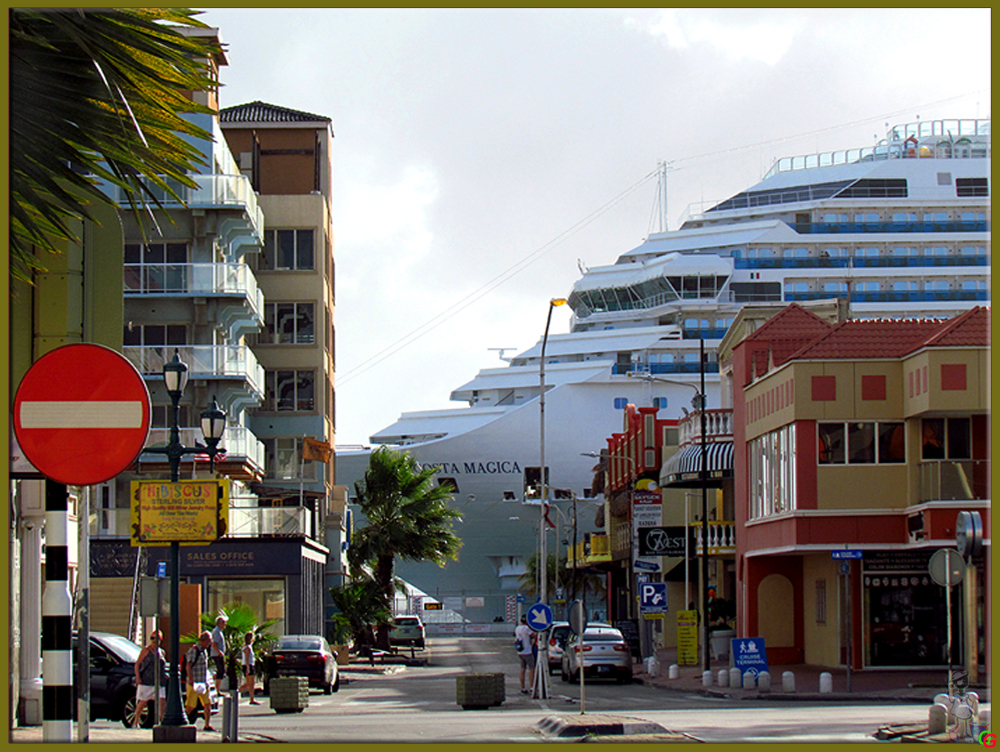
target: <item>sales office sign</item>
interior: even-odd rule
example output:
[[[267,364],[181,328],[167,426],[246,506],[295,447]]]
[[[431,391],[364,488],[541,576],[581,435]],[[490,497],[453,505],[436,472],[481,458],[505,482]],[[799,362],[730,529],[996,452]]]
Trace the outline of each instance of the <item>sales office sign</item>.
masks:
[[[681,526],[673,527],[655,526],[657,527],[642,527],[638,528],[639,550],[639,556],[683,556],[685,551],[684,538],[685,528]]]
[[[225,535],[228,530],[229,479],[214,479],[173,482],[153,481],[132,481],[131,486],[131,542],[132,546],[155,545],[171,542],[198,544],[210,543]]]

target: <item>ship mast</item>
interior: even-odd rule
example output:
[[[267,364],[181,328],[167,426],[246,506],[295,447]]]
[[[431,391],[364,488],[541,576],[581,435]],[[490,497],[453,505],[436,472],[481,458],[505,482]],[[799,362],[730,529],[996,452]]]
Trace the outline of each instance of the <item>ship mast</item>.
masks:
[[[656,208],[659,221],[658,233],[663,233],[667,232],[668,228],[667,176],[667,172],[670,168],[668,163],[661,160],[658,164],[658,178]]]

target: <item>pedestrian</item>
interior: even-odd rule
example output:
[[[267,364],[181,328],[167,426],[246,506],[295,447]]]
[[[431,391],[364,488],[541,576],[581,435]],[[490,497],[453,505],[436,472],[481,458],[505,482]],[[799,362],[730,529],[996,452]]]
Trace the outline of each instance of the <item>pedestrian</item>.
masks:
[[[244,689],[248,692],[249,704],[254,705],[261,704],[254,699],[255,681],[255,657],[253,647],[254,636],[252,632],[248,632],[245,636],[245,643],[242,649],[242,662],[245,679]]]
[[[190,717],[199,699],[203,705],[205,723],[203,731],[216,731],[211,726],[211,702],[207,685],[208,659],[212,644],[212,636],[208,631],[204,631],[199,636],[198,643],[192,646],[186,654],[187,694],[185,705],[186,714]]]
[[[534,633],[527,624],[527,616],[521,615],[521,622],[516,628],[514,633],[515,641],[515,649],[518,655],[520,663],[519,682],[521,694],[530,694],[534,683],[535,663],[533,656],[535,641]],[[527,688],[525,682],[527,672]]]
[[[139,728],[141,713],[149,701],[153,700],[156,694],[157,673],[159,673],[159,699],[156,719],[162,720],[165,708],[167,681],[165,653],[160,646],[162,639],[162,633],[156,629],[151,635],[148,643],[144,646],[135,662],[136,694],[137,703],[132,728]]]
[[[221,692],[221,681],[226,672],[225,668],[226,642],[223,631],[227,622],[227,617],[221,613],[216,620],[216,624],[211,633],[211,657],[213,658],[215,666],[215,682],[217,692]]]

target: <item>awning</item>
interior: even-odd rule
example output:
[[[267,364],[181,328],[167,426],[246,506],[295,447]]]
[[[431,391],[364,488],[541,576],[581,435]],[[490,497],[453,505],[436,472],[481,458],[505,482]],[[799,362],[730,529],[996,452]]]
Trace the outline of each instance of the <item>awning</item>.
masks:
[[[701,480],[702,444],[693,444],[685,447],[667,460],[660,471],[660,486],[693,487],[699,485]],[[733,477],[733,445],[731,441],[709,443],[705,445],[707,480],[712,481]]]

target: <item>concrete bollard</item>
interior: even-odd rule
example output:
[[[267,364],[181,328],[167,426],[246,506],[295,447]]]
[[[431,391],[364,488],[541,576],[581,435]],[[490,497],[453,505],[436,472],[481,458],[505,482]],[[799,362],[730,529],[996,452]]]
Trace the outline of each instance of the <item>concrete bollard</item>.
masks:
[[[795,682],[794,673],[791,671],[785,671],[782,675],[782,687],[784,692],[795,692]]]
[[[947,731],[949,710],[947,706],[943,704],[937,703],[931,706],[929,710],[928,731],[929,735],[943,734]]]
[[[707,670],[702,672],[702,681],[703,687],[712,687],[712,674],[710,670]]]
[[[758,674],[758,689],[762,692],[769,692],[771,688],[770,675],[768,671],[763,671]]]
[[[671,664],[668,669],[668,679],[679,679],[679,668],[678,664]]]
[[[748,671],[743,674],[742,681],[742,685],[743,689],[748,690],[756,688],[756,676],[752,672]]]
[[[829,672],[821,672],[819,679],[819,692],[822,694],[832,693],[833,684],[832,679],[832,674]]]
[[[734,667],[729,669],[729,683],[731,687],[738,688],[742,687],[742,671],[738,668]]]
[[[717,679],[719,687],[729,687],[729,674],[728,670],[722,669],[718,671],[718,675]]]
[[[651,677],[658,677],[660,672],[660,664],[657,658],[651,656],[648,660],[647,674]]]

